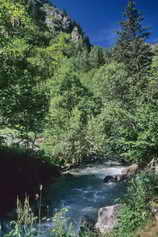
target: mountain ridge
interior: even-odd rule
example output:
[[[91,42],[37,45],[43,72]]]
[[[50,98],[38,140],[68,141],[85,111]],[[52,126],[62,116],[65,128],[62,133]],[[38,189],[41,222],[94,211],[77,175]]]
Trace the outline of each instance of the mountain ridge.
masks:
[[[41,23],[42,24],[44,23],[52,34],[56,35],[61,32],[68,33],[71,37],[71,41],[76,43],[81,42],[84,46],[89,47],[91,46],[88,36],[84,33],[80,25],[68,15],[66,11],[59,9],[54,3],[49,1],[50,0],[37,0],[33,1],[29,0],[26,0],[27,4],[29,5],[32,10],[32,14],[36,15],[37,21]],[[36,13],[33,12],[37,11],[36,12]]]

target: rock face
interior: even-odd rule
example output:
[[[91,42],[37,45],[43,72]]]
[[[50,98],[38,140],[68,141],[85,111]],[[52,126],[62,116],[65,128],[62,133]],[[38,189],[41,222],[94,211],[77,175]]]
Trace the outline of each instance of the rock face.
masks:
[[[77,42],[81,40],[82,40],[83,44],[87,45],[89,47],[90,45],[88,37],[85,34],[82,30],[80,26],[74,21],[70,18],[66,12],[59,9],[56,6],[49,2],[44,0],[40,2],[43,2],[43,6],[40,9],[45,17],[45,23],[49,29],[53,34],[58,34],[56,33],[62,32],[69,33],[71,36],[72,41]]]
[[[105,176],[104,181],[105,183],[112,182],[119,182],[125,180],[131,176],[135,174],[138,169],[138,165],[137,164],[133,164],[133,165],[121,169],[121,174],[115,175],[111,175]]]
[[[98,232],[104,233],[111,232],[113,228],[117,225],[118,221],[118,212],[121,206],[118,204],[116,204],[116,205],[104,207],[99,209],[98,213],[98,217],[97,222],[95,226],[96,229],[100,231]]]

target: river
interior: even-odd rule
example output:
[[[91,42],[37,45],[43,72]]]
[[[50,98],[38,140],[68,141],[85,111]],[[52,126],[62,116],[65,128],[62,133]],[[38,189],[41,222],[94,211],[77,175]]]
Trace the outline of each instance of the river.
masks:
[[[54,212],[58,212],[62,210],[66,210],[66,217],[69,222],[73,223],[76,232],[78,232],[80,228],[80,224],[82,223],[84,219],[96,222],[98,210],[101,207],[112,205],[118,203],[118,199],[120,199],[126,192],[126,182],[112,183],[104,183],[103,181],[105,176],[110,175],[116,175],[121,174],[121,167],[118,163],[107,162],[107,163],[95,165],[88,165],[84,167],[79,168],[70,170],[68,174],[61,177],[56,184],[50,185],[47,197],[49,205],[49,214],[50,216],[54,215]],[[43,226],[45,230],[50,224],[47,224]]]
[[[62,210],[66,210],[66,214],[64,211],[64,218],[65,228],[68,228],[71,222],[72,224],[74,234],[76,237],[80,229],[81,223],[83,223],[83,220],[87,219],[95,223],[97,219],[98,208],[112,205],[118,203],[118,199],[120,199],[126,192],[126,182],[113,183],[115,182],[104,183],[105,176],[110,175],[117,175],[121,174],[122,167],[118,163],[108,162],[103,164],[88,165],[78,168],[69,170],[68,173],[61,176],[55,184],[49,185],[47,196],[48,213],[48,218],[40,224],[40,230],[41,234],[37,236],[43,237],[50,236],[48,230],[52,229],[55,224],[53,223],[52,218],[56,213],[60,213]],[[63,220],[57,220],[62,222]]]

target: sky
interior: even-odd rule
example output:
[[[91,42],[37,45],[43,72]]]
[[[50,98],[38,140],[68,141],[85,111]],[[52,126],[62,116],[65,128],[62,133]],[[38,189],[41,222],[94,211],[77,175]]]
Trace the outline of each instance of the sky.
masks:
[[[89,38],[92,44],[104,47],[111,47],[115,42],[117,36],[115,32],[119,30],[119,23],[122,19],[123,9],[126,7],[128,0],[51,0],[58,8],[66,10],[66,11],[76,22],[80,24],[83,30]],[[149,27],[150,27],[150,32],[152,33],[150,37],[149,42],[155,43],[158,42],[158,0],[136,0],[136,5],[139,10],[144,16],[144,20],[143,25]]]

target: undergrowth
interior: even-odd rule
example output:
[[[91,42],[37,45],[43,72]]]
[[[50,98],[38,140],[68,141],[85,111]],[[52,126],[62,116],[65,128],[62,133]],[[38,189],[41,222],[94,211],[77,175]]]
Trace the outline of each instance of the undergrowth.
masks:
[[[129,183],[128,193],[127,194],[122,202],[122,208],[120,209],[118,225],[116,229],[111,235],[111,236],[116,237],[136,237],[136,233],[138,229],[142,228],[143,229],[145,225],[152,217],[151,209],[150,205],[150,201],[158,195],[158,176],[153,173],[149,172],[142,172],[134,178],[133,177]]]
[[[87,227],[83,227],[83,229],[77,234],[72,223],[68,224],[67,223],[66,219],[67,209],[65,208],[55,213],[53,217],[51,218],[47,217],[43,217],[42,212],[42,193],[43,187],[41,184],[39,188],[39,193],[37,196],[37,200],[35,200],[39,203],[38,207],[37,216],[35,216],[30,205],[29,197],[27,196],[26,196],[24,201],[21,201],[18,197],[17,200],[17,209],[16,207],[17,216],[16,220],[10,222],[10,231],[7,232],[9,233],[4,234],[4,237],[41,237],[45,236],[45,234],[50,237],[76,237],[74,236],[83,237],[96,237],[100,236],[100,234],[89,230]],[[50,224],[46,232],[46,230],[42,230],[42,224],[43,224],[47,222]]]
[[[146,223],[148,223],[151,218],[152,220],[151,207],[151,200],[157,199],[158,191],[158,176],[153,173],[144,171],[139,174],[135,177],[130,180],[129,183],[128,193],[127,194],[122,201],[122,207],[119,213],[118,224],[112,233],[108,233],[104,235],[102,235],[83,226],[79,234],[75,234],[74,227],[72,224],[67,225],[66,218],[67,209],[64,209],[56,213],[52,219],[52,223],[50,223],[50,227],[48,229],[48,237],[68,237],[72,236],[85,237],[96,237],[100,236],[109,237],[136,237],[138,229],[143,229]],[[38,201],[39,201],[38,212],[37,216],[34,215],[29,203],[29,199],[30,198],[26,197],[23,203],[17,198],[17,220],[12,222],[11,224],[12,230],[4,237],[27,237],[44,236],[41,227],[43,222],[47,221],[48,217],[42,218],[41,208],[42,204],[42,191],[43,187],[40,186]],[[49,223],[51,219],[50,217]]]

